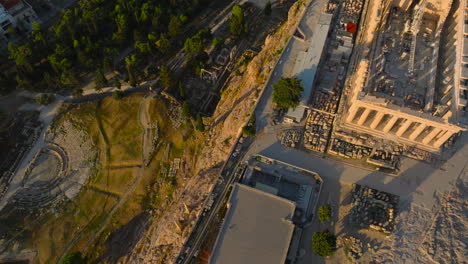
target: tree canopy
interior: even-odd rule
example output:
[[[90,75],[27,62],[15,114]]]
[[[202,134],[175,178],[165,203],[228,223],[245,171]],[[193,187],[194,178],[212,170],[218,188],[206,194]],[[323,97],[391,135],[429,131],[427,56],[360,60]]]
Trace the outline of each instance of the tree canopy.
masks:
[[[205,30],[200,30],[198,33],[193,36],[186,39],[184,44],[184,48],[186,52],[200,53],[204,51],[204,43],[207,38],[209,38],[211,34],[208,30],[204,29]]]
[[[330,221],[331,217],[331,207],[328,205],[324,205],[319,207],[318,214],[319,220],[323,222]]]
[[[303,86],[300,80],[294,77],[295,78],[283,78],[276,83],[273,87],[273,97],[272,99],[278,108],[284,109],[291,108],[298,106],[300,97],[303,90]]]
[[[324,257],[331,256],[335,253],[336,249],[336,238],[332,233],[327,230],[325,230],[321,232],[316,232],[313,234],[312,241],[312,248],[314,253],[319,256]]]
[[[155,57],[167,52],[171,47],[170,37],[177,35],[182,32],[182,26],[187,23],[207,0],[186,0],[182,1],[172,0],[90,0],[88,1],[78,1],[76,5],[68,9],[64,9],[58,21],[50,27],[46,28],[37,23],[32,23],[32,31],[28,39],[9,44],[9,58],[15,65],[7,74],[7,78],[0,77],[0,82],[15,86],[20,89],[36,90],[51,89],[60,90],[78,84],[81,77],[97,68],[102,68],[110,70],[111,62],[120,57],[120,52],[129,47],[136,47],[135,55],[142,62],[154,61]],[[139,67],[144,68],[143,62],[132,67],[129,78],[131,82],[135,84]]]
[[[229,25],[231,34],[238,36],[248,32],[248,24],[245,20],[244,16],[244,12],[241,6],[237,5],[234,5],[232,9],[231,16],[231,20]]]
[[[108,85],[108,81],[105,76],[101,70],[98,70],[96,74],[96,76],[94,80],[95,88],[95,90],[100,91],[102,90],[102,88],[107,86]]]
[[[164,87],[166,89],[170,88],[174,83],[174,80],[173,80],[171,71],[165,66],[162,66],[160,71],[159,72],[159,79]]]

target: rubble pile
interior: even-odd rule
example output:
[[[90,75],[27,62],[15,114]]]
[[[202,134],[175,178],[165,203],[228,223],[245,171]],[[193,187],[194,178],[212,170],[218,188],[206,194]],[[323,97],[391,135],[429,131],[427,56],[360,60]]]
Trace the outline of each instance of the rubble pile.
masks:
[[[359,20],[361,12],[363,7],[364,1],[362,0],[352,0],[350,1],[343,1],[342,8],[342,21],[346,22],[347,23],[352,23],[357,24]]]
[[[389,152],[384,150],[378,149],[380,150],[376,150],[372,153],[371,157],[368,158],[367,162],[378,166],[390,169],[399,169],[400,165],[401,152],[395,151]]]
[[[179,128],[183,122],[185,118],[183,116],[181,109],[182,108],[178,105],[171,103],[169,107],[169,118],[171,121],[172,126],[175,128]]]
[[[168,177],[170,178],[174,178],[177,173],[178,169],[179,170],[181,162],[181,160],[180,158],[176,158],[170,163],[170,167],[168,173]]]
[[[294,148],[297,147],[301,137],[301,133],[300,129],[296,128],[293,129],[290,129],[284,130],[279,133],[280,142],[282,145]]]
[[[348,158],[360,159],[362,158],[370,155],[372,150],[371,148],[365,146],[353,144],[341,139],[337,138],[334,138],[330,141],[332,142],[330,146],[329,153]]]
[[[364,228],[368,228],[390,234],[394,229],[395,224],[396,208],[399,198],[398,196],[394,195],[357,184],[353,184],[352,199],[353,207],[351,211],[349,220],[351,224]]]
[[[326,93],[319,91],[317,91],[314,95],[314,97],[312,103],[312,107],[316,109],[324,111],[329,113],[336,114],[339,99],[339,95],[338,94],[334,94]]]
[[[402,148],[402,154],[410,158],[427,162],[431,164],[435,164],[438,160],[434,154],[424,150],[422,150],[413,146],[403,145]]]
[[[323,112],[312,110],[309,115],[307,119],[306,124],[304,135],[304,146],[308,149],[321,152],[325,151],[327,143],[333,122],[334,116]]]
[[[348,236],[350,237],[344,237],[342,243],[344,245],[345,249],[345,253],[348,258],[355,261],[362,257],[363,251],[363,244],[361,240],[352,236]]]
[[[304,146],[309,149],[316,151],[324,152],[326,149],[336,112],[337,114],[340,97],[342,92],[347,69],[352,50],[354,46],[353,40],[354,35],[343,26],[343,23],[357,23],[361,13],[363,5],[363,0],[342,1],[338,17],[336,21],[328,41],[327,48],[327,59],[323,61],[318,73],[319,78],[317,87],[313,94],[311,103],[312,109],[306,124],[306,129],[304,137]],[[340,3],[337,1],[332,1],[328,7],[329,12],[333,12]]]
[[[148,157],[144,159],[145,166],[148,166],[151,161],[151,158],[155,153],[161,143],[159,140],[159,130],[158,123],[157,121],[149,125],[149,129],[154,129],[153,140],[152,138],[151,144],[151,148],[150,148]]]

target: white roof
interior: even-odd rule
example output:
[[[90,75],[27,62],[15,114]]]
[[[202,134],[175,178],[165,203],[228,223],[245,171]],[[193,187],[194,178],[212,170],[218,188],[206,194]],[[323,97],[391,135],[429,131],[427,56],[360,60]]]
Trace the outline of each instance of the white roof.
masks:
[[[285,199],[244,185],[236,184],[232,191],[229,202],[230,206],[219,234],[209,263],[214,264],[284,264],[286,260],[287,254],[293,233],[294,229],[294,225],[291,221],[295,208],[295,204],[291,201]]]

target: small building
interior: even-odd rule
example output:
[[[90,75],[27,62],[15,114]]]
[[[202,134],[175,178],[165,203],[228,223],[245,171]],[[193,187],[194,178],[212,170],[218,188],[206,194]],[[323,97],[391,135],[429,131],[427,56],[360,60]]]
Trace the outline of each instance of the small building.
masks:
[[[224,221],[216,241],[212,256],[209,262],[211,264],[257,264],[261,263],[276,264],[284,264],[287,258],[295,227],[296,226],[292,223],[296,206],[294,202],[288,200],[266,192],[241,184],[235,184],[228,202],[228,210]]]
[[[26,32],[29,32],[32,28],[32,22],[39,20],[37,15],[31,6],[24,0],[0,0],[0,39],[4,41],[8,42],[12,36],[10,36],[8,32],[9,28]]]

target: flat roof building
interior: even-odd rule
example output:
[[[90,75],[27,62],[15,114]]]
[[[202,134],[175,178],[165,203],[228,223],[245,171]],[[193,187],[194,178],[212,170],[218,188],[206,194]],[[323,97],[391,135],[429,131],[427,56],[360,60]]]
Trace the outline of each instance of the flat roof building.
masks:
[[[294,202],[288,200],[263,191],[240,184],[235,184],[228,202],[228,210],[222,227],[218,235],[211,259],[209,263],[214,264],[284,264],[286,260],[289,248],[295,227],[292,221],[296,206]]]

